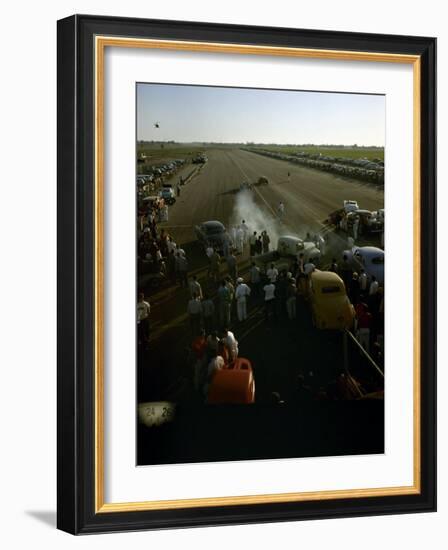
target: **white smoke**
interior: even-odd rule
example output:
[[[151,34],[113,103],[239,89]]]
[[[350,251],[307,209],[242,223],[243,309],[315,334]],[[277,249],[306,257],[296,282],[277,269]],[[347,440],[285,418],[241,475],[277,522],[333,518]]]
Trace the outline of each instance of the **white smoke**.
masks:
[[[284,228],[281,232],[279,222],[268,209],[259,205],[254,201],[253,192],[249,190],[243,190],[238,193],[236,198],[234,211],[231,218],[231,226],[239,226],[244,219],[252,235],[255,230],[258,236],[262,231],[266,231],[270,239],[270,248],[276,248],[278,239],[280,235],[285,233]]]

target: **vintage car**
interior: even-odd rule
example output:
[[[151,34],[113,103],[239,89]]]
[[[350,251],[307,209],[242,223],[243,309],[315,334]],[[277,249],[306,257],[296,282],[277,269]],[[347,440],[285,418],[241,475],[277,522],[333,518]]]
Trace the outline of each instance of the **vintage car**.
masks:
[[[260,176],[257,181],[257,185],[268,185],[269,183],[269,181],[267,177],[265,176]]]
[[[247,181],[244,181],[240,183],[239,190],[241,191],[248,190],[252,189],[252,185],[251,183]]]
[[[336,330],[351,329],[353,325],[355,316],[354,308],[348,298],[343,280],[334,272],[316,270],[309,275],[308,296],[308,300],[311,306],[313,325],[319,329],[331,329]]]
[[[209,385],[207,396],[207,404],[251,404],[255,402],[255,382],[252,367],[250,361],[244,358],[238,358],[224,368],[216,371]]]
[[[305,241],[297,237],[286,235],[278,238],[277,249],[263,254],[254,256],[253,260],[256,264],[265,273],[272,262],[279,271],[283,269],[288,270],[292,262],[297,258],[300,253],[303,253],[304,262],[311,260],[316,260],[320,259],[321,253],[314,242],[310,241]]]
[[[359,225],[358,234],[360,235],[373,233],[382,231],[384,226],[383,221],[372,212],[364,209],[360,209],[347,213],[341,222],[340,228],[350,233],[356,218],[359,218]]]
[[[360,269],[364,269],[370,280],[373,275],[381,286],[384,282],[384,251],[379,248],[371,246],[359,247],[354,246],[351,250],[347,250],[342,254],[346,255],[351,263],[353,269],[359,272]]]
[[[163,198],[166,204],[171,205],[175,203],[176,202],[175,193],[173,188],[171,184],[163,184],[163,185],[160,191],[160,197]]]
[[[230,243],[231,241],[230,237],[226,230],[225,226],[219,221],[214,220],[212,221],[206,221],[194,227],[195,233],[199,241],[206,247],[210,244],[219,252],[223,252],[224,247],[226,243]]]
[[[344,200],[343,205],[345,212],[351,212],[359,209],[357,201],[353,200]]]

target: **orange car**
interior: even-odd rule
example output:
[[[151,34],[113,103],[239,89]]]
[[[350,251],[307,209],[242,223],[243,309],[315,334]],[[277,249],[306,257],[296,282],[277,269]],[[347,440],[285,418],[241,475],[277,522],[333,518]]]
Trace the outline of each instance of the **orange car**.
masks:
[[[208,390],[207,403],[212,404],[250,404],[255,402],[255,383],[252,369],[250,361],[244,358],[237,358],[235,361],[224,368],[216,371],[211,382]]]

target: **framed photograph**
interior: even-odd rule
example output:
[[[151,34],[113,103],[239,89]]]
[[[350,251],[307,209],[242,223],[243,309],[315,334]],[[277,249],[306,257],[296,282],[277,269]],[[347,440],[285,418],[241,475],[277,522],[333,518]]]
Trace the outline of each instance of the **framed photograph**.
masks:
[[[435,80],[436,40],[431,38],[74,15],[58,22],[58,528],[74,534],[434,511],[436,507],[436,337]]]

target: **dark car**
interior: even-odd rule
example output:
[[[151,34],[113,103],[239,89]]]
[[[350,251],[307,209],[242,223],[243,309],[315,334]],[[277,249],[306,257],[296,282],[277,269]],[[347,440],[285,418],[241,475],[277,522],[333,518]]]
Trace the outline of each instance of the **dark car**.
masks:
[[[200,224],[195,227],[195,232],[199,241],[206,247],[209,243],[220,252],[222,252],[225,243],[231,241],[224,225],[218,221],[208,221]]]

